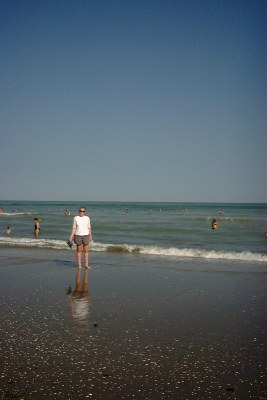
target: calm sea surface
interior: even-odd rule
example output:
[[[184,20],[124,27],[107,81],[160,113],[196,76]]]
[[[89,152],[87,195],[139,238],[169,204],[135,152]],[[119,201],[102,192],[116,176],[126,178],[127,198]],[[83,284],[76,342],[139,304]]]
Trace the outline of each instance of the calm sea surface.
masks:
[[[63,249],[68,248],[66,242],[71,231],[73,215],[77,215],[80,205],[85,205],[92,224],[94,241],[91,245],[91,251],[131,252],[164,257],[184,257],[214,259],[240,260],[258,262],[267,262],[267,240],[264,234],[267,229],[266,221],[267,209],[267,204],[174,203],[108,202],[65,202],[15,201],[0,201],[0,206],[5,210],[0,215],[0,247],[15,246],[32,248],[37,247]],[[41,221],[41,232],[38,239],[33,237],[34,217],[39,217]],[[211,221],[215,217],[218,222],[218,230],[211,230]],[[6,236],[5,230],[8,225],[12,227],[12,235]],[[64,216],[65,210],[70,210],[71,216]]]

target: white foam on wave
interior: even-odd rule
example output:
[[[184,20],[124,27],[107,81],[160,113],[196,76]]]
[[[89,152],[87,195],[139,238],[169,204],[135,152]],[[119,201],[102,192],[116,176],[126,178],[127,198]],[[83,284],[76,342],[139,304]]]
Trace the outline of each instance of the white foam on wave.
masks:
[[[208,250],[193,248],[166,248],[155,246],[140,246],[125,244],[108,244],[93,241],[90,245],[90,250],[98,252],[134,253],[137,253],[147,255],[172,257],[183,258],[192,258],[215,259],[233,260],[240,261],[267,262],[267,254],[253,253],[248,251],[238,252],[231,252],[216,250]],[[66,242],[61,240],[26,238],[22,238],[0,237],[0,245],[6,247],[12,246],[28,248],[42,248],[64,250],[70,250]]]
[[[65,242],[61,240],[41,239],[33,238],[18,238],[4,237],[0,237],[0,245],[4,245],[6,247],[13,247],[13,246],[17,247],[34,248],[61,249],[65,249],[66,247],[66,242]]]
[[[216,250],[206,250],[194,248],[185,248],[181,249],[175,248],[169,248],[147,247],[144,252],[141,249],[140,253],[155,255],[161,255],[177,257],[201,258],[210,259],[218,259],[233,260],[248,261],[267,262],[267,255],[245,251],[241,252],[228,252]]]
[[[10,216],[25,215],[31,215],[31,213],[27,212],[2,212],[1,214],[0,212],[0,216]]]

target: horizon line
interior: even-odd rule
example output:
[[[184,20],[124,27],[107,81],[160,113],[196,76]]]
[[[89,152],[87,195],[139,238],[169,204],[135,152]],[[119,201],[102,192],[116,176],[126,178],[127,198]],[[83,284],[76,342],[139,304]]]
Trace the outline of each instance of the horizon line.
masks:
[[[29,201],[36,202],[57,202],[68,203],[73,202],[78,203],[76,202],[85,203],[97,203],[95,202],[102,203],[161,203],[188,204],[195,204],[199,203],[212,204],[262,204],[267,205],[267,201],[205,201],[173,201],[175,200],[168,201],[152,200],[154,201],[146,200],[49,200],[17,199],[0,199],[0,203],[3,202],[31,202]]]

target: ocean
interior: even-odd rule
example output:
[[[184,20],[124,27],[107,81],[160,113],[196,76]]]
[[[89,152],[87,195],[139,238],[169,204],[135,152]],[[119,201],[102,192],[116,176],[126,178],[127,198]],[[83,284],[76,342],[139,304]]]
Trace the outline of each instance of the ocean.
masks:
[[[4,209],[0,216],[0,247],[12,247],[53,249],[73,251],[69,249],[66,243],[71,231],[73,216],[78,214],[78,210],[81,205],[85,206],[91,221],[94,240],[90,246],[91,251],[140,254],[157,257],[198,260],[203,259],[242,261],[263,263],[267,261],[267,239],[265,235],[267,228],[266,222],[267,204],[223,203],[183,203],[129,202],[73,202],[51,201],[0,201],[0,207]],[[38,238],[34,238],[33,229],[35,216],[41,219],[41,231]],[[211,230],[211,222],[214,217],[218,223],[218,230]],[[5,232],[7,226],[11,226],[12,232],[8,237]],[[65,216],[65,210],[70,210],[70,216]]]

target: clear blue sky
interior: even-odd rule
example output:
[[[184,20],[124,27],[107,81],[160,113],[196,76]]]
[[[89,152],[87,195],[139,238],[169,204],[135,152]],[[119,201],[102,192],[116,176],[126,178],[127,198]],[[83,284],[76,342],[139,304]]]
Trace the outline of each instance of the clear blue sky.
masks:
[[[265,0],[108,0],[42,0],[0,0],[0,136],[0,199],[53,200],[193,201],[266,202],[266,105],[267,4]]]

